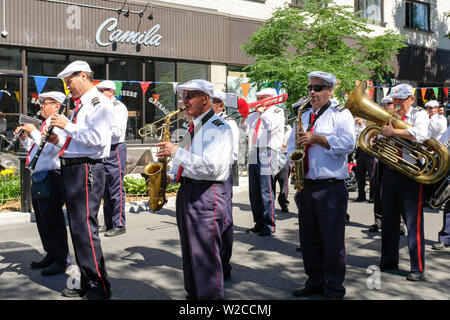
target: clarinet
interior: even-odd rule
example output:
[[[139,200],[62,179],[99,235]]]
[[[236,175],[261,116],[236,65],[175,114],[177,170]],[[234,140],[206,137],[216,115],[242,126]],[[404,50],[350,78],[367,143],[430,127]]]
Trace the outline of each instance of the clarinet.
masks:
[[[25,131],[23,128],[18,134],[14,135],[13,139],[10,141],[8,141],[9,145],[3,149],[7,152],[8,152],[14,147],[16,143],[19,139],[20,137]],[[35,118],[38,118],[42,111],[42,109],[36,113]]]
[[[52,133],[54,128],[54,126],[49,126],[49,127],[45,136],[41,138],[41,139],[40,143],[35,155],[28,165],[28,169],[33,170],[34,170],[35,167],[41,153]],[[65,99],[61,105],[58,111],[58,114],[62,114],[62,113],[68,104],[70,100],[71,94],[67,95]]]

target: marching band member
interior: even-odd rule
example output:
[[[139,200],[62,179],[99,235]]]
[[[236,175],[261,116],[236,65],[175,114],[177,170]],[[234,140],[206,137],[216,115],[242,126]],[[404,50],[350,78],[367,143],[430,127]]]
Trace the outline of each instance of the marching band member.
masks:
[[[278,195],[277,200],[281,208],[281,212],[289,212],[289,202],[288,198],[289,190],[289,185],[290,165],[288,161],[281,169],[274,177],[274,185],[273,187],[275,196],[276,194],[276,185],[278,181],[280,187],[280,191]],[[292,131],[292,127],[287,123],[284,127],[284,135],[281,152],[286,155],[287,153],[287,141]]]
[[[293,291],[293,296],[302,297],[323,292],[328,299],[342,299],[346,292],[343,283],[346,271],[345,254],[345,227],[348,202],[348,193],[344,181],[348,176],[348,169],[347,156],[353,151],[355,142],[355,129],[354,120],[350,111],[338,105],[334,99],[330,100],[337,81],[335,75],[320,71],[315,71],[308,74],[309,82],[308,88],[311,99],[310,103],[312,107],[304,111],[301,119],[305,132],[292,132],[288,142],[288,156],[295,150],[297,136],[299,143],[306,146],[304,163],[305,171],[305,183],[303,191],[299,194],[299,221],[300,241],[305,272],[308,277],[304,287]]]
[[[237,164],[239,147],[239,139],[240,131],[234,119],[228,118],[225,112],[225,94],[222,90],[214,89],[213,103],[212,108],[217,115],[225,119],[225,120],[229,125],[231,129],[233,137],[233,150],[232,161],[233,161],[229,178],[225,181],[225,187],[230,200],[229,201],[229,209],[225,218],[224,229],[222,237],[222,251],[221,249],[222,264],[224,280],[230,279],[232,266],[231,268],[230,260],[232,255],[233,237],[233,221],[232,208],[233,186],[233,172],[234,168]]]
[[[41,275],[52,275],[66,272],[66,268],[70,263],[70,257],[68,245],[66,224],[62,208],[64,204],[63,183],[60,168],[60,163],[58,154],[66,139],[66,135],[63,130],[54,127],[54,133],[59,138],[48,141],[44,147],[30,179],[34,182],[31,187],[32,202],[35,213],[37,226],[43,247],[47,254],[41,261],[33,261],[30,267],[42,269]],[[60,92],[53,91],[40,94],[39,99],[42,117],[46,119],[39,130],[31,124],[25,124],[14,131],[17,135],[22,129],[26,131],[20,137],[22,145],[28,150],[28,154],[26,164],[28,164],[35,155],[41,140],[41,136],[45,135],[50,124],[51,118],[59,109],[67,96]],[[36,187],[39,181],[48,181],[48,195],[42,189],[38,194]]]
[[[172,156],[174,165],[168,174],[170,180],[182,182],[176,197],[176,213],[182,251],[184,283],[187,294],[187,299],[224,299],[222,262],[221,258],[222,234],[226,217],[230,207],[230,199],[226,192],[225,182],[229,178],[233,151],[233,138],[230,126],[222,118],[215,114],[212,108],[213,86],[209,81],[194,79],[176,87],[176,91],[182,93],[187,115],[193,117],[189,131],[179,146],[169,142],[161,142],[156,145],[161,148],[155,156],[160,157]]]
[[[244,133],[249,135],[250,146],[248,171],[249,183],[249,194],[253,217],[255,224],[253,228],[246,231],[256,233],[261,236],[268,236],[275,232],[276,217],[275,214],[275,194],[273,188],[273,175],[271,165],[271,157],[276,155],[282,147],[284,136],[284,128],[285,118],[283,109],[276,106],[267,106],[265,105],[258,108],[256,111],[249,115],[246,109],[243,114],[241,108],[239,110],[242,116],[240,126]],[[272,88],[265,88],[256,93],[258,101],[277,96],[276,90]]]
[[[111,295],[110,283],[107,274],[98,231],[98,221],[97,216],[105,186],[105,174],[102,159],[108,158],[111,145],[111,122],[113,118],[111,101],[99,92],[93,82],[93,73],[89,65],[83,61],[75,61],[68,65],[62,72],[58,74],[58,78],[63,78],[73,98],[77,100],[75,109],[72,114],[70,120],[63,115],[53,115],[51,124],[64,130],[68,136],[67,140],[60,152],[67,211],[70,224],[70,229],[77,263],[81,274],[80,289],[65,288],[62,293],[64,297],[84,297],[88,299],[109,299]]]
[[[105,232],[105,237],[111,237],[126,233],[125,220],[125,191],[123,182],[126,164],[127,149],[125,141],[125,136],[127,127],[128,113],[126,106],[120,101],[115,98],[116,86],[114,82],[109,80],[105,80],[96,85],[97,89],[105,96],[112,101],[113,109],[112,111],[114,116],[112,129],[111,146],[109,157],[104,159],[105,175],[106,182],[105,191],[103,198],[104,202],[103,209],[105,225],[99,228],[99,232]]]
[[[438,141],[439,141],[441,137],[445,132],[447,129],[447,119],[442,115],[438,113],[439,103],[437,100],[429,100],[425,105],[426,108],[429,116],[430,122],[431,137]]]
[[[385,165],[382,179],[383,183],[382,194],[382,244],[380,270],[397,270],[399,261],[399,232],[400,216],[403,215],[406,219],[406,224],[408,232],[408,243],[410,258],[411,271],[406,279],[415,281],[424,279],[425,257],[425,252],[423,216],[423,188],[421,184],[394,170]],[[397,109],[396,114],[404,121],[412,125],[410,129],[395,129],[390,122],[386,125],[381,127],[381,135],[388,137],[393,136],[421,143],[425,142],[432,136],[429,127],[429,118],[425,110],[421,108],[413,108],[412,105],[415,101],[414,90],[410,84],[400,84],[392,88],[390,95]],[[401,156],[409,162],[415,161],[404,151]]]

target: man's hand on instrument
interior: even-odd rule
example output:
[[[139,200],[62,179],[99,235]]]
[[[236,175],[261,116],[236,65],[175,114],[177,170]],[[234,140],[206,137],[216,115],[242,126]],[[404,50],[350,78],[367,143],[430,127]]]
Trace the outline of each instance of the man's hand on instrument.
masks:
[[[315,141],[316,135],[312,132],[298,132],[296,133],[298,141],[302,146],[306,145],[310,145],[315,143]]]
[[[160,148],[156,155],[158,157],[168,157],[166,156],[172,157],[175,155],[178,150],[179,147],[171,142],[161,142],[156,144],[156,146]]]
[[[20,131],[24,130],[24,132],[20,135],[19,139],[21,140],[25,140],[27,136],[27,132],[24,128],[23,126],[20,126],[15,129],[14,134],[15,135],[19,134]]]
[[[54,144],[54,145],[58,144],[59,140],[59,136],[56,134],[52,132],[52,133],[49,137],[47,141],[50,143]],[[46,134],[46,133],[44,134],[43,132],[42,136],[45,136]],[[46,129],[45,131],[47,131]]]
[[[32,131],[36,130],[36,127],[32,124],[24,124],[22,125],[23,129],[28,133],[26,134],[30,134]]]
[[[58,114],[54,114],[51,119],[51,125],[54,126],[55,126],[61,129],[64,129],[67,124],[67,123],[71,122],[63,115]]]
[[[386,137],[389,137],[394,135],[394,130],[395,130],[392,125],[391,121],[389,118],[389,123],[386,125],[381,127],[381,134]]]

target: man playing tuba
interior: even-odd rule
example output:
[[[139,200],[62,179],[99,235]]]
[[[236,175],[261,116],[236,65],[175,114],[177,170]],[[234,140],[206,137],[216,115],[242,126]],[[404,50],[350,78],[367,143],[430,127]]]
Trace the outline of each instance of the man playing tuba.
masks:
[[[414,281],[422,280],[424,276],[425,258],[424,228],[423,219],[423,185],[417,182],[387,166],[383,172],[382,205],[382,215],[383,219],[381,260],[379,265],[381,270],[397,270],[399,261],[399,224],[401,215],[405,217],[407,226],[411,271],[406,279]],[[410,84],[400,84],[392,88],[390,95],[396,108],[396,113],[401,120],[412,125],[409,129],[403,129],[393,128],[391,121],[380,128],[383,136],[389,137],[393,136],[420,143],[430,139],[431,135],[429,128],[429,118],[427,112],[420,108],[413,108],[412,105],[415,101],[414,90]],[[402,158],[411,162],[415,161],[405,152],[399,154]]]

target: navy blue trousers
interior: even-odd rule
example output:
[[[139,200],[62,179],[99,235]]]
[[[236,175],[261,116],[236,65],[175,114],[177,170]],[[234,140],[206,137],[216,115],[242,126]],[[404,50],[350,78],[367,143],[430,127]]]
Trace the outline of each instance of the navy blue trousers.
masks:
[[[438,234],[438,241],[443,242],[445,245],[450,246],[450,201],[448,201],[445,206],[444,208],[443,217],[443,225],[442,229]]]
[[[288,208],[289,204],[288,198],[289,190],[289,178],[290,168],[288,163],[286,163],[286,165],[275,175],[274,179],[274,183],[273,188],[275,196],[276,194],[276,185],[278,181],[280,188],[280,189],[277,200],[281,208]]]
[[[66,204],[72,240],[77,264],[80,269],[81,278],[80,279],[81,289],[94,289],[110,294],[110,284],[108,280],[98,231],[98,221],[97,217],[105,185],[105,176],[103,163],[89,164],[83,163],[72,165],[62,165],[62,170],[66,200]],[[89,179],[89,172],[93,178]]]
[[[375,194],[375,188],[372,177],[374,170],[374,162],[375,164],[374,158],[362,150],[358,149],[356,157],[357,166],[356,169],[356,176],[358,187],[358,199],[366,199],[365,187],[366,185],[366,172],[370,180],[369,198],[374,200]]]
[[[250,154],[248,171],[249,183],[249,196],[253,217],[256,227],[261,227],[268,231],[274,232],[275,230],[276,219],[275,212],[275,193],[273,187],[273,175],[271,174],[270,165],[271,150],[268,148],[260,148],[259,151],[253,150]]]
[[[107,230],[116,227],[125,227],[125,191],[123,182],[126,164],[127,149],[125,143],[111,145],[110,156],[102,161],[105,168],[105,189],[103,198],[104,202],[103,208],[105,225]]]
[[[48,172],[48,178],[50,179],[51,193],[51,197],[38,199],[32,198],[32,202],[35,213],[37,226],[41,241],[48,258],[53,261],[59,261],[64,264],[69,265],[70,263],[70,258],[68,246],[67,233],[66,225],[64,215],[62,208],[64,203],[63,181],[59,170],[53,170]]]
[[[308,278],[304,286],[315,288],[323,288],[325,295],[332,297],[343,297],[346,291],[343,285],[346,271],[345,244],[345,216],[347,211],[348,199],[348,193],[344,181],[329,183],[330,182],[306,183],[304,189],[299,196],[299,222],[300,242],[305,271]]]
[[[410,259],[411,272],[423,271],[425,267],[425,247],[424,234],[423,211],[423,186],[420,184],[397,172],[392,169],[387,167],[383,170],[382,197],[382,242],[381,259],[380,263],[383,265],[399,264],[399,244],[400,234],[399,227],[401,214],[406,218],[406,224],[408,232],[408,244]]]
[[[228,197],[229,197],[229,204],[224,223],[224,229],[222,235],[222,239],[221,256],[223,272],[227,273],[231,272],[232,266],[231,268],[230,260],[232,255],[233,239],[233,234],[234,230],[232,210],[233,185],[233,174],[230,174],[230,177],[224,182],[224,186]]]
[[[222,233],[224,229],[224,223],[229,207],[229,200],[224,183],[212,183],[196,184],[183,182],[178,191],[176,201],[176,214],[182,252],[184,284],[188,299],[209,300],[219,300],[224,298],[223,281],[223,272],[221,256],[222,238]]]

